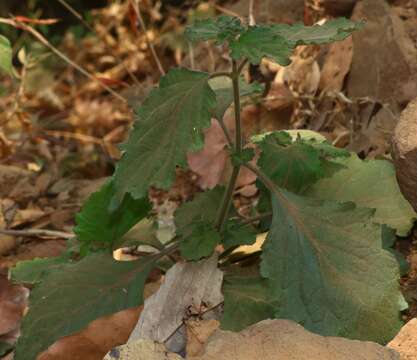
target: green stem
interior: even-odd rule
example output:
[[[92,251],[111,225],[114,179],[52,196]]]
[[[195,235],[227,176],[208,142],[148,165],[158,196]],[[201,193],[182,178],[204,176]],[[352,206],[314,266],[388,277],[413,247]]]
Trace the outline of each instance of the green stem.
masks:
[[[235,130],[236,136],[234,149],[237,156],[240,156],[242,151],[243,146],[241,125],[240,108],[240,103],[239,80],[240,71],[235,60],[232,60],[232,71],[231,76],[233,84],[234,105],[235,119]],[[223,232],[229,213],[233,198],[233,195],[241,164],[236,164],[233,168],[232,174],[223,197],[217,216],[216,226],[219,232]]]

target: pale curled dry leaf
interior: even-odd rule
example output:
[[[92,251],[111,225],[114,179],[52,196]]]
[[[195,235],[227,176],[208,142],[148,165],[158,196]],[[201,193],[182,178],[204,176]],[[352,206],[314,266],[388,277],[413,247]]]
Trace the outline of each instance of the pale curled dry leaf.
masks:
[[[171,268],[167,273],[164,282],[158,292],[145,301],[145,305],[144,310],[136,326],[129,339],[130,342],[140,338],[149,339],[162,343],[168,340],[183,324],[183,320],[192,313],[198,313],[219,305],[223,300],[221,289],[223,274],[217,267],[217,255],[214,255],[208,259],[196,262],[178,263]]]

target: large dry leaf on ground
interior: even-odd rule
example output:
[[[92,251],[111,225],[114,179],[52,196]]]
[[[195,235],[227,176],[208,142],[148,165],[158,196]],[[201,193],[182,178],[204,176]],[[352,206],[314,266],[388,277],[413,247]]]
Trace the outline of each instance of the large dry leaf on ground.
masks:
[[[334,337],[323,337],[307,331],[301,326],[288,320],[265,320],[237,333],[226,331],[218,331],[208,340],[203,356],[187,357],[187,360],[252,360],[257,359],[280,360],[288,359],[307,360],[351,360],[355,359],[378,360],[400,360],[399,356],[395,351],[383,347],[375,343],[357,341]]]
[[[101,360],[108,351],[116,346],[125,343],[136,323],[143,306],[122,311],[110,316],[101,318],[93,322],[84,330],[74,335],[65,337],[59,340],[39,356],[37,360],[72,360],[76,359],[89,360]]]
[[[211,258],[197,262],[177,263],[167,272],[165,280],[158,292],[145,301],[145,306],[137,325],[131,335],[129,341],[131,341],[141,338],[150,339],[162,343],[172,336],[182,324],[184,319],[190,312],[197,312],[214,307],[220,304],[223,300],[221,289],[223,274],[217,267],[217,256],[212,256]]]

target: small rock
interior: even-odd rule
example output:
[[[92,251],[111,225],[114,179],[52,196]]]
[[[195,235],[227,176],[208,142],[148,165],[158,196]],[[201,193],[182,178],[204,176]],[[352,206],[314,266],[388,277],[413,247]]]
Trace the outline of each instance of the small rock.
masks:
[[[417,98],[410,102],[401,114],[400,119],[395,129],[392,145],[392,153],[396,171],[397,179],[404,197],[408,200],[417,212],[417,137]]]
[[[289,360],[293,359],[302,360],[400,360],[399,355],[396,351],[371,342],[365,342],[335,337],[325,337],[311,333],[296,323],[288,320],[265,320],[249,327],[238,333],[218,330],[209,340],[206,346],[205,352],[202,356],[194,357],[187,357],[187,360],[247,360],[260,359],[279,360],[284,359]]]
[[[352,66],[347,85],[348,97],[370,97],[382,102],[390,103],[394,102],[405,103],[417,96],[417,77],[416,66],[417,50],[414,46],[413,41],[407,33],[404,24],[391,8],[385,0],[364,0],[357,3],[352,16],[352,20],[367,20],[364,28],[353,34],[354,52]]]
[[[182,357],[176,354],[167,352],[164,345],[149,340],[140,339],[118,347],[109,352],[105,357],[104,360],[182,360]]]
[[[401,360],[413,360],[417,359],[417,317],[408,322],[401,330],[398,335],[386,346],[397,351],[401,356]]]

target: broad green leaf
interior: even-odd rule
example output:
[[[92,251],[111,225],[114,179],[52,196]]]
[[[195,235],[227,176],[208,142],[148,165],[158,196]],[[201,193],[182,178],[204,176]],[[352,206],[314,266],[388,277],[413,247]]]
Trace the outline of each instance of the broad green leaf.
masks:
[[[258,161],[258,166],[279,186],[298,193],[302,191],[321,178],[329,176],[343,167],[339,164],[328,160],[332,158],[350,155],[344,150],[338,149],[325,142],[315,141],[314,139],[306,140],[298,138],[294,141],[288,133],[284,132],[275,132],[266,136],[258,143],[262,151],[261,155]]]
[[[225,330],[235,331],[239,331],[262,320],[273,318],[278,304],[271,296],[271,291],[267,280],[260,277],[236,276],[226,276],[223,283],[224,305],[224,312],[221,321],[221,328]]]
[[[232,103],[234,98],[233,91],[233,86],[232,81],[229,77],[225,76],[216,77],[209,80],[209,84],[212,89],[216,95],[217,103],[216,107],[213,112],[215,118],[221,121],[226,111]],[[249,84],[241,77],[239,83],[240,96],[243,97],[261,93],[263,90],[263,85],[255,82]]]
[[[34,285],[35,284],[41,282],[42,278],[49,272],[53,271],[60,268],[65,264],[70,262],[70,257],[66,254],[57,257],[45,258],[36,258],[32,260],[23,261],[19,261],[10,271],[12,281],[17,283]]]
[[[232,41],[230,45],[232,58],[236,60],[247,58],[251,64],[259,64],[264,57],[271,59],[284,66],[291,64],[290,57],[295,45],[283,37],[277,34],[271,27],[263,26],[255,26],[249,28],[243,33],[241,35],[238,40]]]
[[[208,84],[209,74],[183,69],[174,69],[161,79],[159,88],[153,90],[137,112],[137,118],[125,148],[123,156],[117,166],[115,174],[115,184],[116,194],[111,207],[115,208],[121,201],[126,193],[130,193],[134,199],[144,198],[150,186],[165,189],[169,188],[175,179],[175,170],[177,165],[186,167],[186,155],[188,151],[197,151],[203,147],[203,129],[210,126],[211,114],[216,105],[216,96]]]
[[[237,221],[230,221],[226,226],[225,232],[224,234],[223,243],[226,249],[232,247],[240,245],[250,245],[256,242],[256,236],[257,232],[253,228],[252,226],[239,224]]]
[[[293,25],[283,24],[279,24],[271,25],[272,30],[277,34],[297,45],[324,44],[326,43],[343,40],[352,34],[351,33],[362,28],[363,23],[359,22],[354,22],[342,17],[328,21],[322,25],[305,26],[304,24],[298,23]]]
[[[260,63],[263,57],[269,58],[284,66],[290,63],[290,55],[296,46],[306,44],[322,44],[342,40],[349,36],[352,32],[361,28],[362,23],[355,23],[341,17],[340,19],[332,20],[322,25],[306,26],[301,24],[289,25],[282,24],[266,26],[258,26],[250,27],[236,40],[231,42],[230,46],[232,51],[231,56],[235,59],[248,58],[251,63],[256,64]]]
[[[230,41],[236,38],[236,36],[245,30],[241,23],[239,19],[235,17],[224,16],[220,16],[214,19],[210,18],[196,21],[193,25],[186,28],[185,35],[189,40],[194,42],[199,41],[215,40],[217,44],[221,44],[225,41]]]
[[[76,263],[64,265],[45,275],[41,283],[36,285],[31,292],[29,300],[30,305],[28,314],[24,317],[21,329],[22,333],[17,342],[14,360],[33,360],[41,352],[45,350],[58,339],[75,333],[83,329],[92,321],[98,318],[112,314],[130,307],[137,306],[143,302],[143,289],[148,274],[154,265],[154,257],[128,262],[116,262],[108,253],[98,253],[83,259]]]
[[[177,234],[183,235],[190,232],[195,223],[196,224],[203,222],[214,225],[216,218],[219,206],[223,196],[224,188],[219,186],[211,190],[199,194],[191,201],[185,203],[178,208],[174,214],[175,218],[174,219],[177,230]]]
[[[112,199],[115,193],[115,186],[113,178],[112,178],[104,184],[100,190],[94,193],[88,198],[81,211],[76,216],[76,227],[73,229],[82,245],[82,252],[87,251],[95,247],[99,247],[112,248],[115,243],[130,229],[141,220],[146,217],[151,208],[151,205],[147,197],[142,198],[135,200],[128,193],[124,198],[120,206],[114,212],[109,212],[109,207]]]
[[[213,226],[204,222],[199,223],[194,223],[190,233],[183,238],[180,243],[180,248],[181,254],[185,259],[190,260],[198,260],[204,257],[210,256],[213,252],[216,246],[221,242],[221,238],[219,233],[215,230]]]
[[[358,208],[352,203],[341,203],[301,197],[287,192],[275,190],[272,195],[273,215],[272,225],[263,247],[261,274],[270,281],[274,299],[280,304],[275,313],[276,318],[291,319],[303,325],[306,329],[327,336],[341,336],[384,343],[391,339],[401,327],[400,311],[404,309],[404,300],[400,291],[398,281],[400,274],[398,264],[393,254],[384,249],[382,242],[382,227],[373,222],[373,209]]]
[[[12,50],[10,42],[5,36],[1,35],[0,36],[0,69],[1,69],[10,75],[12,75]]]
[[[394,166],[388,161],[384,160],[374,160],[364,161],[353,155],[349,158],[337,160],[340,164],[346,167],[329,178],[322,179],[309,189],[306,194],[313,197],[327,200],[348,201],[353,201],[359,206],[377,209],[373,220],[379,223],[388,225],[397,230],[397,234],[401,236],[407,235],[410,230],[417,215],[413,210],[411,206],[403,197],[400,191],[396,178]]]

